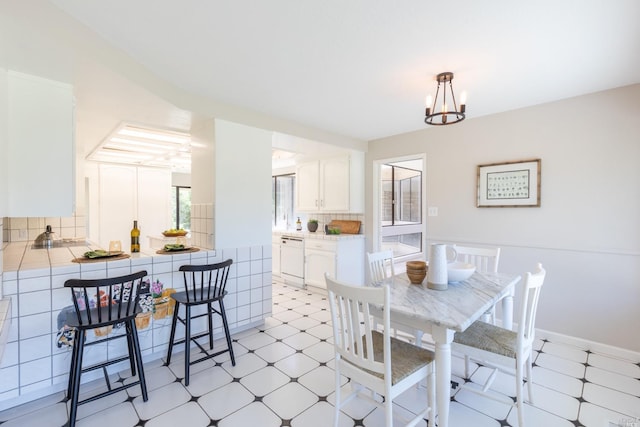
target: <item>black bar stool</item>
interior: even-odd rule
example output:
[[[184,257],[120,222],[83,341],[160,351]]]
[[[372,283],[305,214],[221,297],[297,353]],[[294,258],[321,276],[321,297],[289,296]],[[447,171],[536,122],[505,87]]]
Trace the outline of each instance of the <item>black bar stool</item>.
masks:
[[[74,339],[67,396],[70,400],[69,427],[75,426],[78,405],[93,401],[139,384],[142,391],[143,400],[147,401],[148,397],[139,342],[135,322],[136,315],[142,311],[139,305],[139,295],[142,279],[148,274],[145,270],[133,274],[117,277],[85,280],[79,279],[66,280],[64,286],[71,289],[75,311],[68,313],[66,324],[74,328]],[[82,368],[84,347],[126,337],[129,355]],[[107,385],[107,391],[79,401],[79,391],[82,373],[102,368]],[[133,377],[138,373],[138,381],[113,388],[108,377],[106,367],[129,359]],[[89,342],[86,341],[87,331],[102,328],[112,329],[116,324],[124,324],[125,334],[113,334],[107,333],[106,337]]]
[[[171,294],[170,297],[175,300],[175,304],[166,364],[170,364],[172,352],[174,344],[185,343],[185,386],[189,385],[189,366],[212,358],[229,351],[233,367],[235,364],[235,360],[223,299],[227,293],[225,289],[232,260],[229,259],[220,263],[204,265],[183,265],[178,269],[183,272],[185,287],[185,291]],[[227,348],[210,354],[197,340],[202,337],[209,336],[209,350],[213,350],[213,320],[212,316],[214,313],[221,316],[227,343]],[[191,320],[204,316],[208,316],[208,326],[207,331],[191,336]],[[194,361],[190,361],[190,344],[192,340],[205,355]],[[178,320],[185,325],[185,338],[175,342],[176,325]],[[204,304],[208,307],[206,313],[191,316],[191,308]],[[182,304],[185,308],[185,318],[179,317],[179,308]],[[219,311],[213,307],[213,302],[218,302]]]

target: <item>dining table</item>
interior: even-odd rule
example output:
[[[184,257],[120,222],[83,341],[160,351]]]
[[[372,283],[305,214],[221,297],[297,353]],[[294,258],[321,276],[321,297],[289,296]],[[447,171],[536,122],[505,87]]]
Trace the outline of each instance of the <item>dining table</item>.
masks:
[[[436,413],[439,427],[449,427],[449,412],[451,380],[451,343],[456,332],[462,332],[481,317],[486,311],[501,301],[502,307],[502,328],[511,329],[513,316],[513,298],[516,284],[522,279],[519,275],[500,273],[482,273],[476,272],[466,280],[455,283],[449,283],[446,290],[433,290],[428,287],[425,280],[420,284],[411,284],[405,273],[398,274],[375,286],[389,285],[391,294],[390,311],[391,321],[430,334],[435,343],[436,375]]]

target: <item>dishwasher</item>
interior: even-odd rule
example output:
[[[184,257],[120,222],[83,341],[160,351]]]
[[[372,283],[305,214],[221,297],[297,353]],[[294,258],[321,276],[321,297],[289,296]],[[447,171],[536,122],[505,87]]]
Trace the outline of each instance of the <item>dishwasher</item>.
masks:
[[[287,284],[289,284],[304,288],[304,241],[302,237],[284,236],[281,239],[281,276]]]

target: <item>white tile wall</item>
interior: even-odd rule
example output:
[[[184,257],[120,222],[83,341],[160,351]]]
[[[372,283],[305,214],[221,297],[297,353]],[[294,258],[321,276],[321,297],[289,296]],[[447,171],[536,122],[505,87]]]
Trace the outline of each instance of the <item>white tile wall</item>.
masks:
[[[202,248],[213,249],[214,235],[214,208],[213,204],[193,204],[191,207],[191,230],[192,242],[194,245]]]
[[[5,297],[11,298],[13,305],[11,327],[4,357],[0,364],[0,410],[64,389],[70,364],[70,348],[57,348],[57,317],[61,309],[71,304],[69,291],[62,286],[68,278],[96,278],[126,274],[144,269],[151,280],[159,279],[166,288],[183,289],[183,276],[178,270],[180,265],[218,262],[231,257],[234,261],[230,273],[225,304],[232,334],[263,323],[265,318],[271,315],[271,245],[242,248],[230,248],[217,251],[203,250],[189,254],[142,256],[120,261],[82,264],[71,263],[43,266],[44,259],[36,259],[34,253],[46,254],[50,251],[27,250],[22,243],[10,243],[7,254],[23,254],[20,259],[11,263],[17,270],[4,272],[2,285]],[[171,322],[170,317],[152,320],[149,327],[138,331],[146,363],[165,357]],[[115,340],[105,344],[89,347],[85,351],[85,365],[103,360],[105,354],[109,357],[126,353],[126,340]],[[204,317],[201,324],[194,326],[194,333],[204,330]],[[96,378],[100,372],[82,377],[83,381]],[[216,320],[216,336],[222,336],[222,329]],[[31,269],[22,270],[25,260],[30,260]],[[207,207],[201,207],[199,211],[207,213]],[[179,326],[178,335],[184,334]]]
[[[46,225],[51,225],[52,231],[62,238],[86,238],[86,219],[84,211],[80,210],[70,217],[52,217],[42,218],[38,217],[20,218],[0,218],[3,231],[3,241],[8,242],[33,241],[38,235],[45,231]]]

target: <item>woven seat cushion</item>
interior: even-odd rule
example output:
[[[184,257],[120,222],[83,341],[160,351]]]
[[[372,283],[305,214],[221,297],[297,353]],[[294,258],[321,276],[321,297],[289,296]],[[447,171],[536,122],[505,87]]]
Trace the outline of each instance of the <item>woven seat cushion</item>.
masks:
[[[482,321],[477,321],[463,332],[456,333],[453,341],[456,343],[512,358],[516,358],[517,337],[517,333],[503,328],[498,327]]]
[[[433,352],[404,341],[391,337],[391,351],[392,385],[397,383],[417,370],[433,362],[435,355]],[[372,331],[372,336],[375,361],[382,363],[384,362],[383,343],[383,334],[377,331]],[[366,370],[371,374],[383,379],[383,375],[378,373]]]

